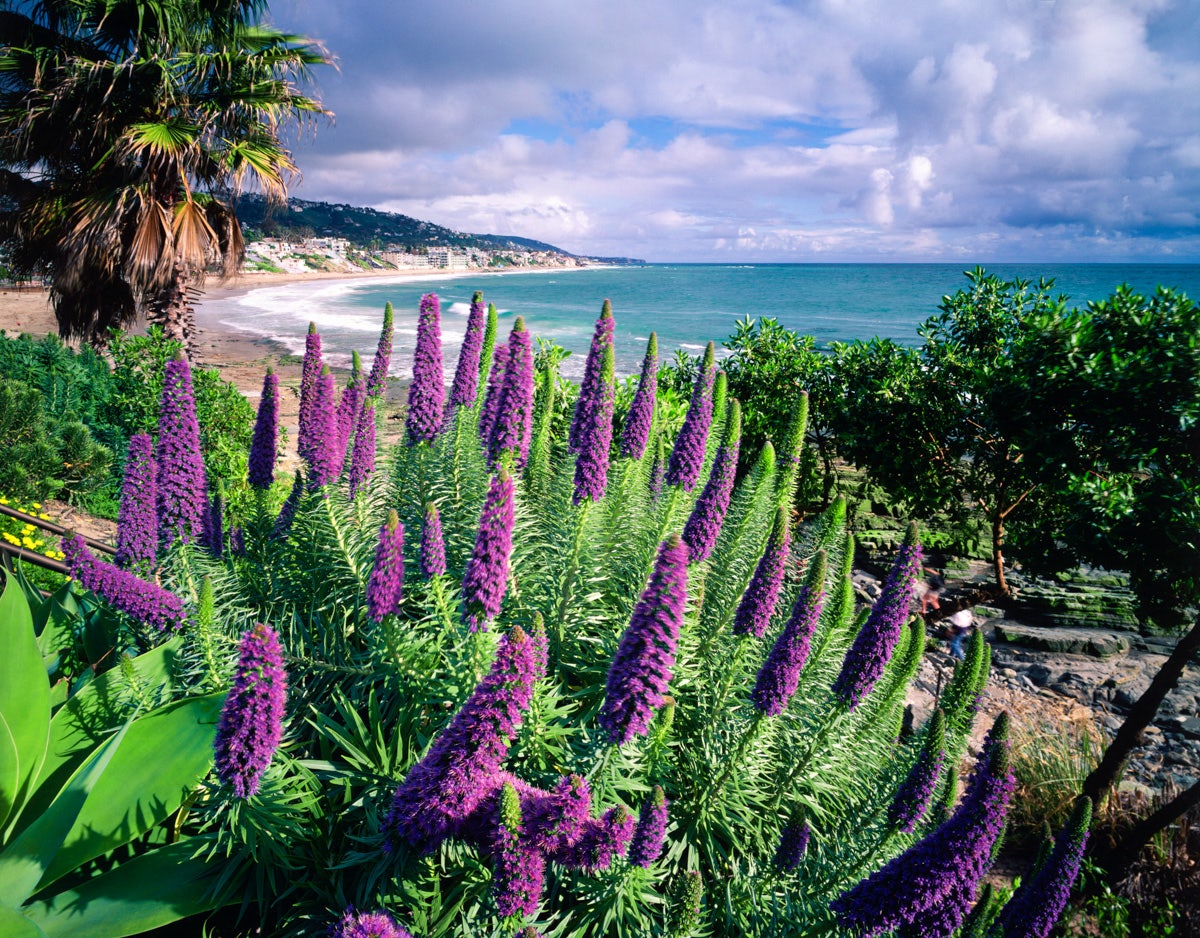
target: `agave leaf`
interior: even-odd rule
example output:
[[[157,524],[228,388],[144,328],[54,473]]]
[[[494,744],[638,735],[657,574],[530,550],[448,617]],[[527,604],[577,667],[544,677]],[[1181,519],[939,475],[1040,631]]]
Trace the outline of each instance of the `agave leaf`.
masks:
[[[15,756],[17,769],[15,788],[0,795],[0,828],[18,811],[45,757],[50,716],[50,688],[41,654],[35,638],[29,605],[13,577],[6,575],[4,588],[0,595],[0,661],[4,662],[4,676],[0,683],[0,713],[5,719],[13,746],[12,750],[0,750],[0,764],[5,775],[11,771],[9,761]]]

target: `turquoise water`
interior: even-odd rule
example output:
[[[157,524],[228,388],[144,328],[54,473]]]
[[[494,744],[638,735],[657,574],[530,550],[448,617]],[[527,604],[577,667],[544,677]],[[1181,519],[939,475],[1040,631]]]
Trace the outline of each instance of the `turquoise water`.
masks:
[[[954,265],[657,265],[501,274],[466,273],[450,278],[391,280],[380,278],[293,284],[262,288],[204,303],[202,313],[234,327],[283,342],[294,351],[301,352],[308,321],[317,322],[328,357],[335,364],[346,364],[350,351],[373,352],[385,301],[394,303],[397,330],[392,374],[409,374],[419,298],[429,290],[441,298],[447,375],[452,374],[472,293],[477,289],[502,312],[501,328],[521,314],[534,335],[553,340],[574,352],[562,369],[569,376],[580,375],[594,322],[606,297],[612,301],[616,323],[617,371],[623,375],[637,371],[649,332],[657,330],[661,356],[667,360],[678,347],[695,353],[710,339],[718,344],[732,332],[734,321],[744,315],[776,317],[783,325],[814,337],[818,345],[881,336],[906,344],[918,343],[917,326],[936,311],[941,298],[965,286],[964,266]],[[997,265],[986,269],[1005,278],[1054,278],[1056,292],[1068,295],[1073,306],[1106,297],[1122,282],[1148,293],[1161,283],[1200,298],[1200,265]]]

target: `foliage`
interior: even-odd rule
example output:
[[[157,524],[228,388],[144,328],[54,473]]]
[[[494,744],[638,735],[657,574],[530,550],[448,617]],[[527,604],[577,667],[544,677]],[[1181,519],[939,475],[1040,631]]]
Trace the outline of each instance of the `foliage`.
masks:
[[[0,539],[13,546],[39,554],[52,560],[63,560],[64,553],[57,549],[54,542],[48,542],[36,525],[5,515],[0,515]],[[24,574],[34,586],[52,591],[62,585],[64,579],[59,573],[26,564],[21,566]],[[20,500],[14,500],[0,494],[0,505],[4,506],[42,520],[52,520],[43,510],[40,502],[24,503]]]

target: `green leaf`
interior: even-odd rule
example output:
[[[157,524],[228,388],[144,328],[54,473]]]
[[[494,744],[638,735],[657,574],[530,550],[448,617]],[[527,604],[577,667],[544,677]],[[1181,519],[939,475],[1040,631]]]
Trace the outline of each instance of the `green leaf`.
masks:
[[[50,690],[41,654],[37,646],[29,607],[13,577],[6,576],[4,589],[0,596],[0,659],[4,664],[4,676],[0,683],[0,712],[7,722],[17,754],[19,770],[13,798],[7,810],[0,803],[0,825],[19,810],[25,796],[25,789],[36,776],[46,754]]]
[[[0,712],[0,825],[11,812],[16,802],[20,776],[20,762],[15,741],[4,716]]]
[[[45,932],[40,929],[38,925],[14,910],[0,906],[0,934],[7,938],[46,938]]]
[[[33,903],[26,912],[47,938],[119,938],[144,932],[217,907],[220,901],[211,894],[206,878],[214,869],[203,860],[191,857],[194,846],[185,841],[156,849],[120,865],[106,874],[90,879],[77,888],[60,893],[43,902]]]
[[[111,851],[142,834],[177,810],[186,795],[210,770],[217,721],[225,696],[223,692],[177,702],[135,720],[129,727],[123,743],[93,791],[41,883],[41,888],[86,862]]]

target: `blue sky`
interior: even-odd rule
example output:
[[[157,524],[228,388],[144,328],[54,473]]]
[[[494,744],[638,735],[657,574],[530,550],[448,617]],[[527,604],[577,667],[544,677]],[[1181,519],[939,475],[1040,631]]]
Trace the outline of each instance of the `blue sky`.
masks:
[[[933,0],[902,5],[890,0],[771,2],[764,0],[443,0],[409,3],[278,0],[270,7],[276,25],[323,40],[340,67],[318,74],[321,97],[337,118],[295,148],[304,179],[293,194],[405,213],[457,229],[540,238],[577,253],[636,256],[655,261],[1168,261],[1200,262],[1200,3],[1190,0]]]

